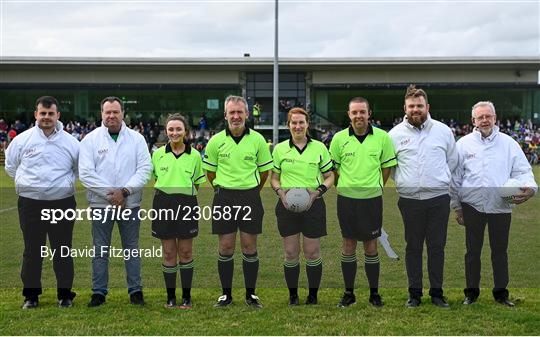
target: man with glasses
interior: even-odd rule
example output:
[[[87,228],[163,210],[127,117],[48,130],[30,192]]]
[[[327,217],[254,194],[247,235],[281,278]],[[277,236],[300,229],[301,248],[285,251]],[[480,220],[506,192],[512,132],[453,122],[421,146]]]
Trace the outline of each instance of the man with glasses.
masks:
[[[464,305],[470,305],[477,301],[480,291],[481,254],[486,223],[488,227],[494,283],[492,294],[497,302],[510,307],[515,305],[510,299],[507,287],[509,280],[507,253],[512,209],[515,205],[525,202],[538,191],[531,167],[518,143],[509,136],[500,132],[496,124],[496,113],[494,105],[488,101],[482,101],[475,104],[472,109],[472,121],[475,127],[473,132],[461,138],[456,145],[459,158],[459,164],[453,175],[452,184],[452,206],[455,210],[458,223],[465,226],[466,238],[465,272],[466,282]],[[509,199],[502,198],[500,188],[510,179],[518,180],[521,191]]]
[[[98,213],[102,215],[92,218],[92,232],[95,255],[92,262],[92,295],[88,307],[94,307],[102,305],[108,292],[108,276],[109,250],[114,222],[117,221],[122,243],[122,248],[132,251],[138,249],[140,221],[137,215],[142,197],[142,189],[149,179],[152,168],[151,160],[145,139],[142,135],[128,128],[123,121],[124,114],[122,101],[116,97],[107,97],[101,101],[102,126],[89,133],[81,142],[79,169],[81,182],[88,189],[87,197],[94,214]],[[140,272],[141,264],[139,256],[130,256],[125,261],[128,289],[131,304],[144,305]],[[129,220],[121,219],[117,216],[113,217],[111,208],[116,210],[116,214],[121,209],[130,209]]]

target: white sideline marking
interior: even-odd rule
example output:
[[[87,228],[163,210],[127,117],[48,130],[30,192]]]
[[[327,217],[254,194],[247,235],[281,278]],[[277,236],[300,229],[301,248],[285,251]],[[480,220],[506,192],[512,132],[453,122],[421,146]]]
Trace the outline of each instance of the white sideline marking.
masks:
[[[0,212],[1,213],[9,211],[16,209],[17,209],[16,205],[15,207],[5,208],[7,209],[1,209]]]

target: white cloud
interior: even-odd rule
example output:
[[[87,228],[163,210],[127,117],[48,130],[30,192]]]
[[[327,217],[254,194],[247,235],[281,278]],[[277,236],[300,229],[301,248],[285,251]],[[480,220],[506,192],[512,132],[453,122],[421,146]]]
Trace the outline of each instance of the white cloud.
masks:
[[[20,2],[12,0],[2,2],[2,51],[4,56],[81,56],[138,57],[240,57],[247,51],[254,57],[273,56],[274,9],[272,1],[160,1],[150,2],[140,1]],[[539,2],[490,2],[480,1],[463,2],[390,1],[378,3],[366,1],[351,2],[281,1],[280,6],[280,55],[291,57],[360,57],[435,56],[540,56]]]

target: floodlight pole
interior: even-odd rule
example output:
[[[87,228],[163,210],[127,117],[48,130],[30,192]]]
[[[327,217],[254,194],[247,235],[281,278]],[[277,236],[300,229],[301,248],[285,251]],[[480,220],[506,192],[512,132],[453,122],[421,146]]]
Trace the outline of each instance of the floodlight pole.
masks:
[[[273,139],[272,141],[274,146],[278,144],[279,138],[279,77],[278,54],[278,0],[275,0],[275,15],[274,48],[273,76]]]

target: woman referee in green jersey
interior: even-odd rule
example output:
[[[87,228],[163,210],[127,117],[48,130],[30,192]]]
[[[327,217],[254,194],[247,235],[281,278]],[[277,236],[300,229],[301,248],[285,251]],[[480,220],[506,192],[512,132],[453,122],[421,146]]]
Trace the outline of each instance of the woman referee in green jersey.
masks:
[[[284,268],[285,279],[289,290],[289,305],[298,305],[298,282],[300,270],[299,262],[300,246],[300,234],[304,235],[302,242],[309,288],[309,294],[305,303],[309,305],[317,304],[317,294],[322,274],[322,260],[320,254],[320,238],[326,235],[326,210],[324,201],[321,197],[334,182],[333,169],[333,163],[328,150],[323,143],[312,139],[308,136],[309,116],[307,112],[300,108],[292,108],[288,114],[287,124],[291,134],[290,139],[280,143],[274,148],[273,155],[274,166],[271,181],[272,188],[280,198],[276,206],[276,214],[279,232],[283,239],[285,255]],[[299,213],[289,211],[285,198],[287,191],[292,188],[306,188],[310,197],[310,207],[306,211]]]
[[[198,235],[198,219],[196,215],[198,208],[196,195],[199,185],[206,180],[202,168],[202,159],[200,153],[186,144],[185,139],[189,133],[187,121],[181,114],[174,114],[167,117],[165,129],[169,142],[164,146],[156,150],[152,155],[153,173],[156,180],[153,206],[158,218],[152,221],[152,236],[161,239],[163,250],[163,262],[162,266],[167,292],[167,302],[164,307],[171,308],[176,307],[176,284],[177,272],[179,269],[182,288],[182,301],[179,307],[188,310],[192,305],[190,293],[193,275],[192,239]]]

